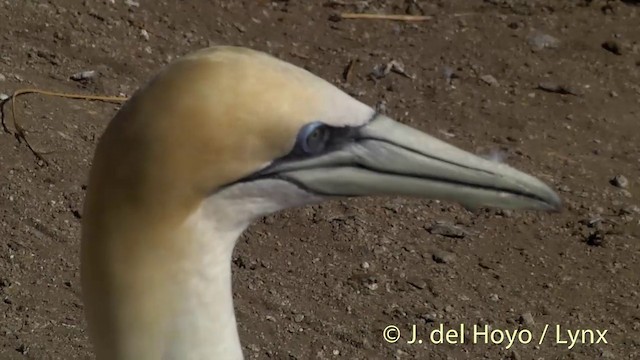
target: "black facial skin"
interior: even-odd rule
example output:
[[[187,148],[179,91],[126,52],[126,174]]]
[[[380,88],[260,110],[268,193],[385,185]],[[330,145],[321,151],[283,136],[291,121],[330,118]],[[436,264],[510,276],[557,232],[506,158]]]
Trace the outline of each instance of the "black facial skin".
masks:
[[[290,160],[319,156],[331,151],[338,149],[346,144],[354,142],[358,137],[358,133],[359,127],[335,127],[319,122],[314,122],[306,125],[300,130],[294,147],[290,153],[283,157],[276,160],[276,162]]]
[[[286,155],[275,160],[268,166],[260,171],[233,183],[222,187],[224,188],[230,186],[236,183],[245,183],[261,179],[267,177],[285,179],[279,175],[271,173],[272,169],[282,163],[286,162],[306,159],[326,154],[363,139],[359,130],[377,118],[379,113],[374,113],[372,117],[363,125],[354,127],[346,126],[341,127],[331,126],[318,121],[304,125],[299,132],[293,149]],[[294,183],[296,182],[290,178],[285,180]],[[302,184],[295,184],[302,188]]]

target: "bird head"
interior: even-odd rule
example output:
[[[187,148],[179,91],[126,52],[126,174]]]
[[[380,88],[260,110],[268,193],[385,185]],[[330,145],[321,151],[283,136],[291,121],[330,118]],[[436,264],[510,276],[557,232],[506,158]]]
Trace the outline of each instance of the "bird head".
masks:
[[[253,197],[262,190],[261,197],[278,196],[289,197],[288,189],[303,197],[297,201],[282,201],[283,205],[298,205],[336,196],[393,195],[412,196],[453,201],[469,207],[489,207],[551,210],[559,207],[560,201],[556,193],[539,180],[505,165],[469,153],[381,114],[307,71],[263,53],[242,48],[218,47],[199,51],[175,62],[134,95],[110,124],[97,150],[94,167],[101,196],[112,201],[117,197],[122,208],[132,209],[141,205],[160,216],[169,208],[193,209],[204,199],[219,192],[241,187]],[[269,187],[277,183],[280,191],[270,192]],[[281,210],[276,206],[264,211]]]
[[[560,207],[559,197],[543,182],[506,165],[479,157],[385,116],[309,72],[261,52],[235,47],[217,47],[199,51],[174,62],[133,95],[108,125],[97,147],[91,170],[83,218],[81,270],[87,317],[99,359],[157,359],[170,353],[190,349],[204,353],[210,342],[199,313],[188,315],[192,308],[210,309],[212,303],[222,304],[223,311],[206,319],[234,325],[229,264],[237,236],[254,218],[277,211],[337,197],[400,195],[452,201],[471,207],[554,210]],[[200,349],[189,345],[200,339]],[[202,295],[184,296],[185,291]],[[206,286],[196,282],[206,278]],[[225,344],[235,343],[232,336]],[[213,300],[205,295],[214,292]]]

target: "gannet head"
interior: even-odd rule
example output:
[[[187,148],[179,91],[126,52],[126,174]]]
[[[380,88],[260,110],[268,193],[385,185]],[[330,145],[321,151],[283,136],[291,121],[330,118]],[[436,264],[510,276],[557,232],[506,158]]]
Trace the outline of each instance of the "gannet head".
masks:
[[[228,264],[237,234],[257,216],[337,196],[400,195],[455,201],[471,207],[553,210],[560,207],[559,197],[545,183],[501,163],[486,160],[384,116],[307,71],[260,52],[234,47],[217,47],[194,53],[173,63],[127,102],[108,126],[96,150],[85,205],[82,246],[82,281],[89,325],[98,353],[109,359],[151,359],[150,351],[179,336],[166,328],[173,326],[189,327],[188,323],[166,319],[181,312],[178,302],[182,285],[198,275],[214,282],[217,275],[184,270],[197,267],[190,253],[219,252]],[[201,230],[194,224],[206,217],[215,218],[209,230]],[[217,239],[198,241],[207,232]],[[166,355],[171,350],[157,352]],[[208,248],[207,241],[216,245]]]

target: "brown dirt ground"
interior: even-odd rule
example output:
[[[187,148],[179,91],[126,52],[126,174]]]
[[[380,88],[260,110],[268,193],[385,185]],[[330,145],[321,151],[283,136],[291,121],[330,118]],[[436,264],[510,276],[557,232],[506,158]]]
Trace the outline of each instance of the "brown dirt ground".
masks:
[[[28,87],[97,94],[129,94],[172,59],[210,44],[236,44],[260,49],[304,67],[329,80],[371,105],[384,103],[389,115],[477,153],[500,152],[508,163],[544,179],[558,189],[566,204],[562,214],[489,211],[469,212],[454,204],[396,198],[344,200],[269,216],[250,228],[237,246],[233,268],[237,318],[247,358],[266,359],[594,359],[640,359],[640,6],[634,1],[594,0],[270,1],[141,0],[139,6],[128,6],[124,0],[81,1],[77,0],[0,1],[0,94]],[[78,255],[81,208],[93,147],[118,105],[27,96],[20,99],[19,114],[35,147],[48,153],[49,166],[38,161],[22,142],[0,129],[0,359],[91,359],[79,295]],[[426,332],[440,325],[456,327],[489,324],[496,330],[531,329],[532,344],[472,344],[472,337],[463,345],[406,344],[410,324]],[[579,344],[570,350],[554,341],[555,323],[570,329],[607,329],[607,344]],[[434,19],[418,23],[365,20],[335,20],[334,14],[345,11],[426,14]],[[375,82],[368,76],[375,65],[400,60],[414,79],[393,73]],[[468,233],[456,239],[428,231],[437,220],[455,224]],[[534,50],[530,39],[547,33],[561,41],[556,47]],[[384,342],[381,330],[392,323],[398,326],[406,337],[394,344]],[[539,83],[553,83],[576,94],[560,94],[536,89]],[[83,82],[70,81],[71,74],[86,70],[98,71],[97,77]],[[608,182],[620,173],[630,181],[627,189],[619,189]],[[343,78],[344,68],[353,59],[357,59],[348,83]],[[546,323],[553,326],[542,345],[536,344]],[[619,55],[607,50],[601,44],[614,41]],[[496,78],[497,86],[481,80],[486,74]],[[455,74],[449,82],[443,74]]]

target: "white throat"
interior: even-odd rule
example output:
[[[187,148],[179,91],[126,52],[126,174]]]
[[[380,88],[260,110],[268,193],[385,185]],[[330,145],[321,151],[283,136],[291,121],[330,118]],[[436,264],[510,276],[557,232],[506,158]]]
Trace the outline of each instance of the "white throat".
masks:
[[[188,218],[185,225],[194,236],[189,251],[191,259],[186,266],[186,283],[176,287],[182,291],[176,313],[169,323],[171,329],[167,340],[164,360],[200,360],[218,359],[243,360],[243,355],[237,329],[233,303],[231,268],[232,253],[237,240],[240,235],[253,220],[261,216],[283,209],[320,201],[321,199],[281,180],[262,180],[257,182],[235,185],[217,193],[204,201],[201,207]]]

